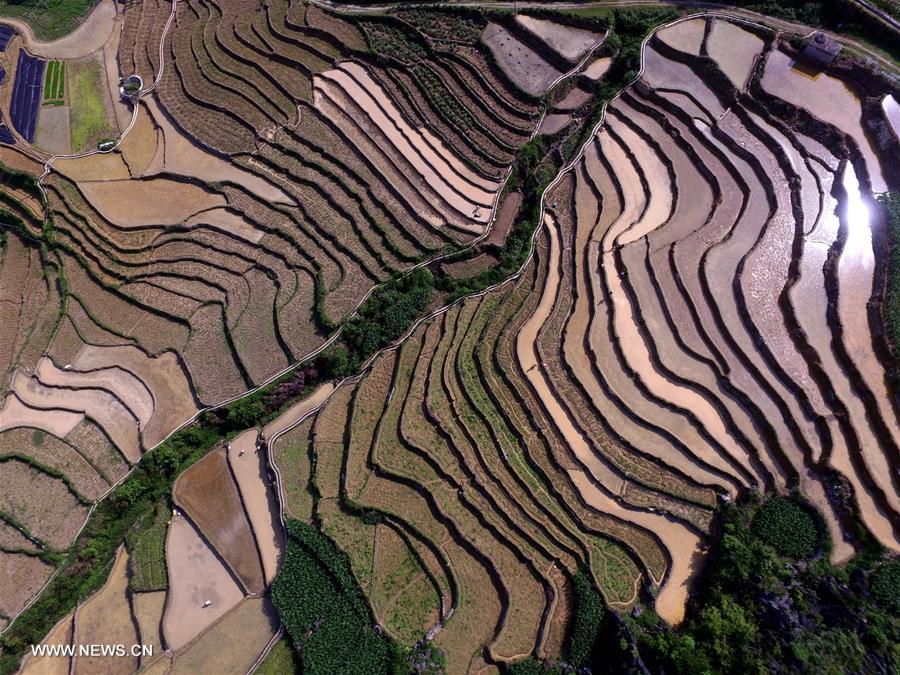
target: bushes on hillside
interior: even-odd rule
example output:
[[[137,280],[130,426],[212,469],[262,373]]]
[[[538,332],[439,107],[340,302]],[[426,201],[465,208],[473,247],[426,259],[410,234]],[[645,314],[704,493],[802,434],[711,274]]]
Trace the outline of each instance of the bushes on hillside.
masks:
[[[604,603],[602,597],[585,571],[580,570],[573,576],[573,587],[575,599],[575,609],[566,646],[567,661],[573,666],[580,667],[587,663],[600,631],[604,616]]]
[[[894,559],[880,566],[872,575],[870,584],[872,596],[880,605],[895,613],[900,614],[900,560]]]
[[[432,274],[427,268],[421,267],[407,275],[388,282],[375,290],[369,298],[360,308],[357,314],[345,324],[342,339],[349,353],[349,366],[352,371],[369,356],[403,335],[415,319],[423,314],[432,301],[434,281]]]
[[[813,517],[804,509],[785,497],[774,496],[759,508],[752,522],[753,533],[776,550],[779,554],[799,558],[809,558],[814,554],[819,542],[819,535]]]

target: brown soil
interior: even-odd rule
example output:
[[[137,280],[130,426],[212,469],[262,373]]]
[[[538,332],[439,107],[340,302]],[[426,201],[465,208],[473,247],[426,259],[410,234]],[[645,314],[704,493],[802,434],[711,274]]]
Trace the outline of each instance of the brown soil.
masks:
[[[117,153],[106,153],[104,154],[97,154],[75,159],[58,159],[53,162],[53,169],[58,171],[72,180],[77,182],[86,181],[125,180],[129,179],[130,175],[128,167],[123,160],[121,155]]]
[[[592,98],[593,94],[586,90],[579,87],[573,87],[562,100],[552,106],[552,109],[558,111],[572,111],[578,109]]]
[[[482,34],[481,41],[489,48],[500,67],[515,85],[531,96],[540,96],[547,90],[551,83],[559,77],[562,73],[544,59],[536,52],[517,39],[499,24],[489,23]]]
[[[7,549],[15,549],[34,552],[38,550],[36,545],[21,532],[16,528],[8,524],[4,521],[0,521],[0,548]]]
[[[247,598],[227,614],[176,658],[169,673],[189,675],[197,673],[215,673],[219,675],[245,675],[273,637],[279,625],[276,611],[268,598]]]
[[[706,19],[696,18],[682,21],[658,31],[656,37],[675,49],[696,56],[700,54],[706,28]]]
[[[134,615],[139,631],[139,643],[152,646],[154,659],[162,652],[161,637],[161,622],[165,607],[167,591],[156,591],[152,592],[133,593],[131,599]],[[142,661],[141,667],[147,666]]]
[[[537,132],[540,135],[552,135],[563,129],[572,119],[571,115],[567,114],[548,114],[543,120]]]
[[[338,87],[366,114],[385,136],[386,142],[390,143],[410,164],[421,177],[449,206],[475,221],[483,223],[489,219],[494,193],[474,186],[456,173],[449,163],[437,154],[420,134],[410,127],[382,90],[359,66],[349,63],[338,69],[323,73],[316,86],[326,93]],[[477,208],[480,215],[472,215]],[[352,109],[342,106],[349,113]]]
[[[295,424],[312,410],[319,406],[331,393],[335,387],[331,382],[321,385],[312,393],[283,412],[274,420],[263,427],[262,434],[266,439],[270,439]]]
[[[0,462],[0,482],[4,487],[0,497],[0,511],[9,514],[28,529],[31,534],[58,550],[63,550],[70,545],[87,514],[87,508],[78,502],[63,482],[31,467],[20,460],[13,459]]]
[[[206,182],[227,181],[237,183],[265,202],[292,204],[295,202],[285,192],[259,177],[252,174],[217,156],[207,152],[195,145],[180,131],[174,126],[167,115],[163,113],[154,98],[146,99],[146,103],[156,125],[161,129],[164,139],[164,167],[167,172],[195,177]],[[156,161],[150,164],[155,167]]]
[[[71,364],[74,369],[89,370],[116,366],[132,374],[149,389],[153,399],[153,415],[142,430],[144,442],[147,447],[153,447],[194,413],[196,408],[189,384],[176,353],[167,351],[150,358],[136,347],[124,345],[104,347],[86,345]]]
[[[146,175],[151,162],[156,154],[161,133],[156,127],[151,119],[146,107],[141,106],[134,125],[119,147],[122,158],[127,165],[133,177],[138,178]]]
[[[544,19],[540,19],[525,15],[518,15],[515,20],[523,27],[544,41],[548,47],[568,61],[572,62],[576,61],[591,47],[599,41],[602,36],[597,33],[560,24]]]
[[[612,64],[612,57],[604,56],[594,60],[584,70],[582,75],[591,80],[598,80],[606,74],[606,72]]]
[[[504,197],[488,237],[484,240],[486,244],[501,246],[505,241],[508,234],[512,228],[517,214],[522,201],[522,194],[519,192],[511,192]]]
[[[154,412],[154,397],[144,383],[132,374],[119,367],[111,367],[82,372],[76,369],[64,369],[56,366],[49,358],[45,357],[39,363],[35,372],[44,385],[67,389],[99,389],[110,393],[136,417],[142,430],[146,426]]]
[[[12,384],[17,395],[30,405],[44,409],[54,409],[59,408],[76,412],[83,412],[99,424],[131,463],[138,461],[141,453],[136,420],[130,412],[110,394],[98,389],[87,389],[76,391],[46,386],[34,377],[28,378],[18,372]]]
[[[228,461],[234,475],[260,551],[266,584],[271,584],[274,579],[284,552],[284,537],[279,516],[279,508],[274,491],[274,484],[270,481],[264,453],[256,449],[257,429],[250,429],[234,439],[228,452]]]
[[[180,514],[171,520],[166,541],[166,560],[169,572],[169,588],[162,628],[166,643],[169,648],[177,651],[186,645],[205,629],[235,606],[243,597],[243,593],[228,570],[189,520]],[[202,607],[207,600],[211,602],[207,607]]]
[[[17,614],[43,585],[53,571],[52,567],[42,562],[39,558],[24,554],[9,553],[0,550],[0,612],[11,617]]]
[[[96,500],[110,486],[85,459],[81,452],[66,442],[54,436],[32,428],[24,427],[5,431],[0,436],[0,455],[11,454],[26,456],[43,465],[59,471],[68,478],[79,495],[89,500]]]
[[[231,210],[224,208],[215,208],[192,216],[185,224],[191,226],[202,226],[211,227],[234,235],[255,244],[259,242],[265,235],[264,231],[257,228],[245,218]]]
[[[458,279],[465,279],[473,277],[481,272],[490,268],[497,264],[498,260],[495,256],[489,253],[481,253],[470,259],[443,264],[440,268],[447,274]]]
[[[260,593],[265,586],[258,551],[236,487],[229,470],[225,449],[221,447],[197,462],[180,476],[173,487],[173,499],[180,509],[185,510],[200,530],[233,570],[249,593]]]
[[[0,411],[0,431],[20,427],[28,427],[40,429],[61,438],[67,436],[84,418],[84,414],[62,410],[54,410],[51,415],[47,410],[40,410],[26,406],[14,393],[10,393],[7,397],[3,407]]]
[[[161,178],[142,180],[83,182],[78,185],[88,202],[108,220],[121,227],[141,227],[149,225],[169,225],[181,223],[196,213],[218,206],[225,206],[225,199],[219,195],[212,194],[192,184]]]
[[[42,106],[38,118],[35,140],[35,145],[51,154],[66,154],[71,153],[69,133],[69,106]]]
[[[688,583],[692,573],[692,559],[699,550],[700,540],[691,530],[658,515],[623,508],[594,485],[583,470],[569,470],[570,477],[587,503],[600,510],[653,531],[662,541],[672,554],[673,560],[667,579],[656,600],[656,610],[663,619],[671,623],[679,623],[684,615],[688,592]],[[535,388],[548,414],[560,430],[570,449],[587,470],[597,467],[599,462],[583,436],[573,426],[571,420],[551,392],[544,373],[538,366],[535,344],[539,330],[551,311],[559,282],[558,263],[560,254],[556,226],[551,216],[546,216],[545,221],[550,237],[549,272],[538,307],[531,319],[521,329],[517,337],[517,352],[520,367]]]
[[[31,657],[29,649],[23,661],[20,671],[21,675],[69,675],[71,659],[67,656],[43,656]],[[41,643],[43,645],[71,645],[73,632],[73,612],[70,612],[54,626]]]
[[[749,32],[730,22],[722,20],[713,20],[711,29],[707,42],[707,50],[710,57],[716,61],[718,65],[735,86],[739,89],[743,89],[747,82],[756,59],[761,52],[764,44],[761,38],[754,34]]]

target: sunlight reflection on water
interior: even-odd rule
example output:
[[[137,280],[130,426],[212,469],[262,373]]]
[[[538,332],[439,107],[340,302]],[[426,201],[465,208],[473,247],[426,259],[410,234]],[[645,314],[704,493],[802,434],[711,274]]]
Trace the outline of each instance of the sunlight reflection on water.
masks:
[[[856,265],[868,267],[874,264],[874,258],[871,243],[870,218],[870,211],[860,192],[859,182],[851,163],[847,162],[842,178],[842,184],[847,193],[844,216],[847,228],[847,237],[842,257],[847,259]]]

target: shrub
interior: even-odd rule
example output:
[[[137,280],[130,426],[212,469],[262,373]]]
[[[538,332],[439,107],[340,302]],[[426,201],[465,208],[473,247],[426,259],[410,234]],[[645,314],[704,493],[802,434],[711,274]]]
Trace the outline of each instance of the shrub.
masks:
[[[900,613],[900,560],[894,559],[882,565],[872,574],[870,584],[872,596],[877,602],[887,609],[896,613]]]
[[[593,584],[588,574],[580,570],[573,576],[573,584],[575,599],[575,607],[566,648],[567,659],[572,666],[579,667],[585,665],[590,657],[604,617],[604,603],[602,597]]]
[[[754,517],[751,525],[753,533],[763,541],[773,547],[780,554],[797,558],[809,558],[814,554],[819,542],[819,535],[814,520],[810,514],[792,501],[784,497],[774,496],[761,506]]]
[[[312,526],[293,519],[287,523],[288,537],[284,562],[272,587],[272,599],[298,653],[302,673],[386,673],[392,670],[394,648],[387,638],[373,629],[369,611],[346,558],[327,537]]]

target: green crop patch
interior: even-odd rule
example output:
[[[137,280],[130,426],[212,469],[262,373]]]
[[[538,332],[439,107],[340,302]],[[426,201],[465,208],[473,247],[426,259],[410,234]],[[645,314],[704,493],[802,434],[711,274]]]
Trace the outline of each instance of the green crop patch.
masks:
[[[165,501],[160,501],[154,513],[149,514],[126,538],[131,554],[131,577],[129,581],[130,588],[135,592],[163,590],[168,587],[168,581],[165,557],[165,543],[169,510]]]
[[[284,563],[272,588],[272,597],[287,631],[298,649],[302,672],[311,673],[358,672],[385,673],[390,670],[392,644],[387,638],[372,629],[372,619],[347,559],[327,537],[313,527],[298,521],[289,521],[287,525],[288,537]]]
[[[64,61],[56,60],[51,60],[47,64],[44,80],[43,101],[43,105],[64,105],[65,101],[65,77],[66,69]]]
[[[71,107],[71,146],[73,151],[91,149],[99,142],[105,139],[116,137],[118,133],[111,120],[111,113],[104,101],[104,95],[100,65],[92,59],[79,63],[72,63],[69,75],[69,100]]]
[[[819,542],[819,537],[814,520],[804,509],[787,498],[776,496],[771,498],[760,507],[753,519],[752,530],[757,536],[781,554],[797,558],[808,558],[814,554]]]

